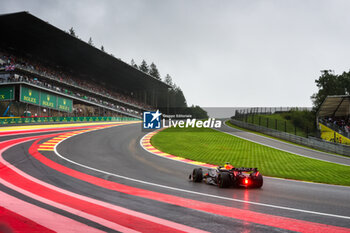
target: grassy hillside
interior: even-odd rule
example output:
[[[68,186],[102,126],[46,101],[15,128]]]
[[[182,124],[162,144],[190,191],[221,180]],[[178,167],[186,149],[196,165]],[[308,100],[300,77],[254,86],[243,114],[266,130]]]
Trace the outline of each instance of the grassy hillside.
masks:
[[[316,135],[315,119],[315,115],[313,112],[305,111],[289,111],[291,112],[278,113],[266,115],[267,114],[261,114],[249,115],[244,118],[238,118],[241,120],[247,121],[247,122],[273,129],[305,137],[308,135]]]

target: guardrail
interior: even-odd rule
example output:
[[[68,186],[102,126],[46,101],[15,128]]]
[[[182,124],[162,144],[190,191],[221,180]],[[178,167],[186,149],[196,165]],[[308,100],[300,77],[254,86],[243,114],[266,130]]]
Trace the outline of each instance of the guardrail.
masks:
[[[232,119],[229,121],[233,124],[243,128],[259,132],[278,138],[309,147],[316,149],[348,156],[350,156],[350,146],[345,145],[326,141],[313,137],[309,137],[307,138],[272,129],[257,125],[236,120]]]
[[[35,123],[56,122],[94,122],[115,121],[135,121],[140,119],[128,117],[31,117],[29,118],[14,118],[0,119],[0,125],[16,124]]]

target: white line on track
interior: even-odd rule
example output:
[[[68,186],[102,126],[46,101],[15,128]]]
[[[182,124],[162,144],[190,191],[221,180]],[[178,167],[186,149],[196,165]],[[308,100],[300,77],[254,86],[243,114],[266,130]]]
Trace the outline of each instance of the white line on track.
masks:
[[[220,196],[204,193],[197,192],[189,190],[172,187],[158,184],[150,182],[140,180],[112,173],[98,169],[76,162],[65,157],[58,153],[57,146],[64,141],[68,139],[68,137],[58,143],[54,148],[54,151],[58,157],[71,163],[87,169],[95,171],[112,176],[123,179],[143,184],[161,188],[187,193],[213,198],[232,201],[249,204],[266,207],[285,210],[304,213],[318,215],[322,216],[331,217],[350,220],[350,216],[345,216],[325,213],[314,211],[305,210],[275,205],[248,201]],[[83,132],[85,133],[94,132],[90,131],[88,132]],[[73,135],[73,137],[77,135]],[[100,130],[102,129],[97,129]]]

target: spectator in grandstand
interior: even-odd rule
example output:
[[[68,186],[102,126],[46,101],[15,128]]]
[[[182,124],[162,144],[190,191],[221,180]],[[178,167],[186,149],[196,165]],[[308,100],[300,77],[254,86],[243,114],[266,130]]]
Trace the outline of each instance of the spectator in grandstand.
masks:
[[[342,118],[338,117],[332,118],[333,117],[329,117],[324,119],[324,122],[326,122],[326,125],[336,131],[348,137],[350,137],[350,125],[349,118],[347,119]]]
[[[144,108],[151,109],[151,107],[134,99],[134,98],[124,95],[120,93],[113,92],[103,87],[99,86],[95,84],[84,82],[79,79],[71,77],[70,75],[65,74],[61,71],[56,71],[38,62],[32,61],[27,60],[23,58],[18,58],[6,53],[7,52],[1,52],[0,56],[2,60],[6,61],[6,64],[10,64],[16,67],[26,69],[43,76],[48,77],[52,79],[78,87],[83,88],[88,90],[94,94],[99,93],[100,95],[108,97],[117,100],[144,107]],[[54,87],[52,84],[44,83],[38,80],[31,80],[29,81],[37,85],[44,86],[48,88],[53,89],[57,91],[62,92],[61,87]],[[77,95],[80,97],[80,94]]]
[[[37,85],[43,87],[49,88],[56,91],[61,92],[62,92],[62,89],[56,86],[46,83],[40,81],[36,78],[30,78],[26,76],[22,76],[14,75],[10,77],[8,81],[11,82],[18,82],[18,81],[22,82],[26,82]],[[116,105],[107,101],[99,100],[97,98],[80,94],[81,93],[75,93],[74,95],[78,97],[83,99],[88,100],[91,102],[99,103],[99,104],[115,109],[119,109],[119,106],[116,107]],[[138,113],[137,111],[130,109],[126,108],[122,108],[122,111],[132,113]]]

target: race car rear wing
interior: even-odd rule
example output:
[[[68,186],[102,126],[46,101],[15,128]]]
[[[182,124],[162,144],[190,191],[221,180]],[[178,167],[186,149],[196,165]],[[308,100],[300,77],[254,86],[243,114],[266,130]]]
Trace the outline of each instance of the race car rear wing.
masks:
[[[244,172],[258,172],[258,168],[247,168],[243,167],[237,168],[233,168],[230,170],[228,170],[223,167],[219,166],[218,169],[224,171],[229,171]]]

